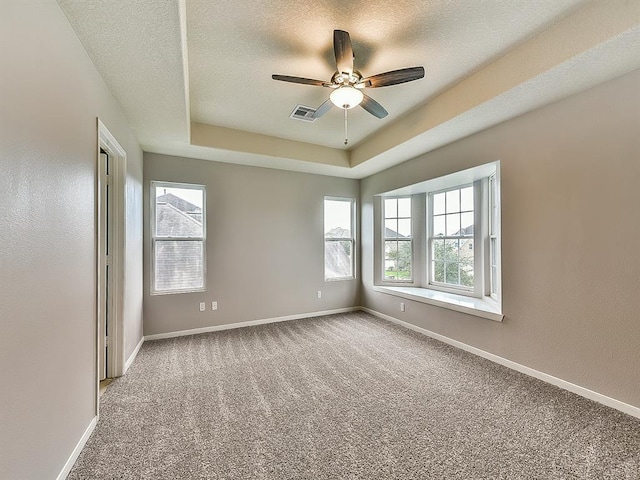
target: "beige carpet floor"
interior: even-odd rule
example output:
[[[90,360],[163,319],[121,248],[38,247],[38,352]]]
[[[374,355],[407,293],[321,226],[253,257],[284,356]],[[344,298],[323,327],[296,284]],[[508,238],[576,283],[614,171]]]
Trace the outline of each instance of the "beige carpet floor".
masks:
[[[356,312],[171,339],[146,342],[126,376],[116,380],[101,398],[100,420],[68,479],[528,479],[640,479],[640,424],[639,420],[362,312]]]

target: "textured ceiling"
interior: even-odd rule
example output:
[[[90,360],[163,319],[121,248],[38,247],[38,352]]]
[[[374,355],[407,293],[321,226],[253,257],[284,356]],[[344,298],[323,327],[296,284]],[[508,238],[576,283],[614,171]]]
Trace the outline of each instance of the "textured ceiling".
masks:
[[[174,0],[58,0],[101,75],[123,109],[145,151],[360,178],[371,173],[640,66],[640,0],[610,0],[595,2],[580,0],[444,1],[424,0],[364,1],[256,0],[246,1]],[[331,35],[335,28],[350,32],[355,55],[355,68],[367,76],[395,69],[423,65],[426,78],[410,83],[365,91],[390,112],[382,121],[359,108],[349,111],[349,146],[344,146],[343,110],[334,108],[312,124],[288,118],[297,103],[317,107],[329,96],[326,88],[272,81],[271,73],[329,80],[335,69]],[[571,79],[572,72],[580,72],[580,78]]]

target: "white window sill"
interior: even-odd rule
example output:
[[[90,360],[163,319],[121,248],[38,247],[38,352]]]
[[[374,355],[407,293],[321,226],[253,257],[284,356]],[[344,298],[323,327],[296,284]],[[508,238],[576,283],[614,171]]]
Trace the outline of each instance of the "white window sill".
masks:
[[[504,316],[495,302],[491,299],[482,299],[416,287],[374,286],[373,290],[378,292],[400,297],[456,311],[488,319],[495,321],[502,322]]]

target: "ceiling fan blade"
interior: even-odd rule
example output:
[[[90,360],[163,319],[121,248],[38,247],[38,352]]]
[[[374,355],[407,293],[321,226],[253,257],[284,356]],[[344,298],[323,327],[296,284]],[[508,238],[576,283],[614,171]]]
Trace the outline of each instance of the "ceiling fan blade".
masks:
[[[360,84],[365,84],[365,87],[376,88],[404,83],[416,80],[424,77],[425,73],[424,67],[420,66],[421,67],[413,67],[396,70],[383,73],[362,79]]]
[[[334,30],[334,51],[336,62],[338,72],[352,74],[353,72],[353,62],[354,56],[350,37],[348,32],[340,30]]]
[[[381,119],[387,116],[389,114],[384,107],[370,97],[364,94],[363,100],[360,104],[361,107],[371,114]]]
[[[325,114],[326,112],[332,108],[333,104],[330,99],[327,99],[324,103],[319,106],[316,111],[313,115],[312,118],[319,118]]]
[[[282,81],[293,83],[309,85],[316,86],[329,86],[326,82],[318,80],[292,76],[280,75],[274,74],[271,79]]]

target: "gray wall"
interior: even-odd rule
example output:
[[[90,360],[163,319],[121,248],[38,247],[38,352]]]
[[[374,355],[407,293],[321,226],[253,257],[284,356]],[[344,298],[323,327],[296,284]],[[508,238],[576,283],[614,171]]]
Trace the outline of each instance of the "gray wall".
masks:
[[[145,221],[145,237],[144,334],[149,335],[218,325],[358,306],[360,279],[331,282],[324,282],[323,243],[323,197],[327,195],[359,198],[359,182],[354,180],[144,153],[145,220],[149,218],[149,185],[152,180],[205,184],[207,196],[207,292],[150,296],[149,273],[149,222]],[[197,305],[203,301],[207,302],[207,312],[200,312]],[[209,304],[214,300],[218,302],[218,311],[212,311]],[[317,299],[317,290],[322,290],[322,299]]]
[[[127,261],[125,311],[126,354],[130,354],[142,335],[142,231],[142,154],[117,106],[55,1],[39,2],[0,2],[0,180],[0,366],[0,479],[53,479],[58,475],[95,414],[96,274],[96,168],[97,128],[96,117],[100,117],[128,153]]]
[[[467,138],[361,181],[363,306],[381,312],[635,406],[640,406],[640,214],[640,132],[640,70]],[[406,312],[399,312],[400,298],[373,292],[373,198],[374,194],[496,160],[501,160],[503,250],[502,255],[504,323],[498,323],[405,299]]]

